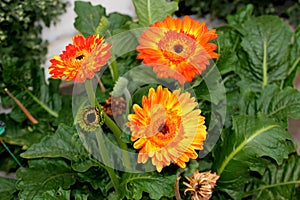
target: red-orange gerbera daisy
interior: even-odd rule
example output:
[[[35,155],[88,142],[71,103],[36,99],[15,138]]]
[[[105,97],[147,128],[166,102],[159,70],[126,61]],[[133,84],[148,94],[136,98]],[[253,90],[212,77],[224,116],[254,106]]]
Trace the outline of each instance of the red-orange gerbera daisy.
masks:
[[[110,52],[111,44],[104,43],[104,38],[97,35],[92,35],[85,38],[81,35],[73,36],[73,44],[69,44],[64,52],[58,56],[53,56],[55,57],[49,61],[53,64],[49,68],[49,72],[52,78],[57,78],[61,79],[66,78],[67,81],[72,80],[76,82],[84,82],[88,78],[93,78],[95,72],[99,71],[101,67],[107,63],[107,61],[111,56]]]
[[[129,121],[127,125],[130,129],[132,133],[131,140],[135,142],[133,146],[135,149],[139,149],[138,159],[138,163],[145,163],[150,157],[152,160],[152,164],[156,166],[157,171],[161,171],[164,166],[169,166],[171,162],[176,164],[182,168],[186,167],[185,163],[189,161],[189,158],[196,159],[198,155],[195,150],[199,150],[203,148],[203,144],[207,134],[205,125],[204,124],[204,117],[200,115],[201,111],[200,109],[195,109],[198,104],[195,102],[195,98],[191,98],[188,92],[182,93],[178,90],[171,92],[166,88],[159,86],[155,92],[155,88],[150,88],[148,97],[144,96],[142,100],[142,108],[136,104],[132,107],[135,113],[128,116]]]
[[[205,24],[205,22],[200,23],[199,21],[192,19],[188,16],[186,16],[182,19],[173,19],[169,16],[162,21],[157,22],[151,25],[149,29],[144,30],[139,39],[139,45],[136,50],[140,53],[137,58],[139,59],[143,59],[145,65],[152,66],[155,73],[158,73],[158,77],[163,78],[173,78],[179,81],[183,85],[186,81],[191,82],[195,75],[201,75],[202,71],[206,69],[206,67],[209,63],[209,59],[218,58],[218,54],[213,51],[217,49],[217,45],[212,43],[207,43],[211,40],[217,38],[217,34],[215,34],[215,30],[208,30],[208,28]]]

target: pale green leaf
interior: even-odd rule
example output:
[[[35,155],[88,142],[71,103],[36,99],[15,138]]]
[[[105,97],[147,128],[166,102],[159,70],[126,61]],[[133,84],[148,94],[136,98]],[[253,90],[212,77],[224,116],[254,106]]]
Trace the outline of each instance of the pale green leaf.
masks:
[[[87,170],[91,167],[96,165],[90,158],[89,153],[85,149],[82,142],[79,137],[74,128],[61,124],[54,135],[45,137],[41,142],[33,145],[25,152],[21,154],[21,157],[29,159],[46,157],[51,158],[55,158],[62,157],[68,159],[72,161],[72,168],[77,171],[83,172]]]
[[[17,189],[20,190],[19,195],[19,199],[32,199],[37,196],[41,195],[45,192],[49,190],[56,189],[60,187],[67,189],[76,182],[76,178],[77,173],[73,171],[67,163],[62,160],[56,159],[41,159],[37,160],[31,160],[28,162],[29,166],[28,168],[19,168],[16,174],[18,179],[17,184]]]
[[[165,0],[133,0],[134,7],[139,20],[139,24],[144,27],[148,27],[151,24],[157,21],[163,20],[166,16],[170,15],[171,16],[178,8],[177,2],[168,2]]]
[[[296,151],[296,146],[291,135],[277,123],[270,119],[264,116],[258,118],[247,116],[239,116],[233,118],[233,123],[234,131],[229,131],[223,132],[220,145],[213,152],[215,162],[213,164],[213,169],[221,176],[217,183],[219,189],[229,194],[233,199],[240,199],[243,194],[242,192],[245,185],[250,179],[250,171],[256,171],[259,173],[263,173],[266,167],[267,157],[273,160],[278,164],[282,164],[283,160],[287,158],[290,153]]]
[[[244,197],[254,195],[254,199],[284,199],[295,200],[297,199],[296,192],[296,184],[300,184],[300,160],[299,155],[295,154],[290,156],[288,160],[286,160],[283,164],[279,166],[275,164],[269,164],[268,167],[263,176],[260,180],[255,182],[248,186],[247,191],[244,195]]]
[[[145,173],[139,174],[137,173],[133,174],[129,173],[125,173],[122,178],[123,182],[122,180],[121,186],[123,189],[124,195],[129,199],[133,199],[138,200],[142,198],[143,194],[143,192],[149,193],[150,198],[153,199],[161,199],[163,196],[168,197],[172,197],[175,195],[174,188],[175,181],[176,177],[176,175],[167,176],[166,174],[165,176],[155,173]]]

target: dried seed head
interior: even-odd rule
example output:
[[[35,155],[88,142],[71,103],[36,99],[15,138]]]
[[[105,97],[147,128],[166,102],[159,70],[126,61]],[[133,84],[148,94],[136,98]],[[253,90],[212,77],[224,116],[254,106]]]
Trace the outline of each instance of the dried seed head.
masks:
[[[200,172],[197,169],[190,178],[186,177],[186,179],[190,182],[188,183],[184,182],[184,186],[185,184],[187,187],[184,192],[184,195],[186,195],[186,192],[191,192],[192,196],[191,200],[207,200],[211,198],[212,196],[213,190],[216,185],[216,181],[220,178],[219,177],[216,173],[211,173],[210,171],[198,173]]]
[[[122,96],[118,97],[114,97],[110,96],[103,105],[102,107],[105,113],[111,117],[116,116],[118,116],[124,114],[126,111],[126,101]]]

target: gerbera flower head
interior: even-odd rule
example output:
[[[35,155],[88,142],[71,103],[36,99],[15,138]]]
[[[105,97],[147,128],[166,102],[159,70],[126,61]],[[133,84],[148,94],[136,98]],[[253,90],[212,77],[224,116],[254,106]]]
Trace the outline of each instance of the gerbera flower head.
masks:
[[[205,22],[200,23],[199,21],[192,19],[188,16],[186,16],[182,19],[173,19],[169,16],[162,21],[159,21],[151,25],[149,29],[144,30],[139,39],[139,46],[135,49],[139,52],[138,59],[142,59],[145,65],[153,67],[154,72],[156,72],[160,78],[173,78],[179,81],[180,84],[184,84],[186,81],[191,82],[196,75],[201,75],[202,71],[204,71],[209,63],[209,59],[218,58],[218,54],[213,51],[217,49],[217,45],[209,42],[209,41],[218,37],[214,30],[208,30],[208,28],[205,24]]]
[[[189,158],[196,159],[198,155],[195,150],[201,150],[207,133],[204,123],[204,117],[200,115],[200,109],[195,109],[198,105],[194,98],[191,98],[188,92],[182,93],[178,90],[171,92],[166,88],[159,86],[155,92],[155,88],[150,88],[147,98],[145,95],[142,99],[142,107],[136,104],[133,107],[134,114],[130,114],[128,117],[129,121],[127,125],[130,129],[132,134],[131,139],[134,143],[133,147],[139,150],[138,159],[138,163],[145,163],[150,157],[152,160],[152,164],[156,166],[157,171],[160,172],[164,166],[169,166],[172,162],[183,168],[187,167],[185,163],[189,161]]]
[[[81,35],[77,35],[73,37],[73,44],[68,45],[63,53],[58,56],[53,56],[55,57],[49,61],[53,64],[49,68],[49,72],[52,78],[57,78],[62,79],[66,78],[67,81],[72,80],[76,82],[84,82],[88,78],[93,78],[95,73],[100,70],[102,66],[106,64],[109,58],[111,58],[110,49],[112,45],[104,42],[104,38],[97,35],[92,35],[85,38]]]

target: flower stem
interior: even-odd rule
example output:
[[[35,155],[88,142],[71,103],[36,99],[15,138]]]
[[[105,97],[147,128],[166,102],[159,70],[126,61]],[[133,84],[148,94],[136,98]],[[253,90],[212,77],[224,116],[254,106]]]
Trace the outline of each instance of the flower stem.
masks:
[[[104,122],[107,127],[112,131],[120,147],[123,151],[122,150],[123,158],[123,163],[125,168],[129,168],[127,167],[130,166],[130,160],[129,158],[127,144],[123,142],[121,138],[122,132],[112,119],[104,112],[103,114],[104,116]],[[100,104],[98,102],[95,97],[92,85],[90,80],[88,80],[85,82],[85,86],[88,94],[88,97],[93,106],[97,106],[101,108]]]
[[[106,125],[113,133],[119,145],[122,150],[123,160],[123,164],[126,170],[130,165],[130,157],[129,159],[127,144],[123,142],[121,138],[122,132],[119,128],[113,121],[110,117],[105,114],[107,113],[104,113],[104,121]]]
[[[115,171],[111,168],[107,166],[106,166],[109,162],[109,158],[107,154],[107,152],[108,152],[104,143],[104,139],[100,130],[97,130],[96,133],[96,137],[100,153],[103,160],[104,165],[105,163],[104,167],[108,173],[113,184],[114,188],[117,193],[119,193],[119,181],[117,176],[116,175]],[[99,104],[96,99],[94,91],[91,80],[86,80],[85,85],[86,90],[88,95],[88,97],[93,107],[94,106],[99,106]]]
[[[96,131],[96,137],[99,148],[101,155],[102,158],[105,165],[106,166],[104,166],[108,173],[110,177],[115,190],[119,195],[120,190],[119,187],[119,179],[116,175],[115,171],[111,168],[107,166],[110,159],[109,158],[107,154],[107,149],[104,143],[104,139],[102,135],[102,134],[98,128]]]
[[[54,111],[51,109],[41,101],[35,96],[26,88],[25,89],[26,91],[36,103],[37,103],[46,111],[51,115],[57,118],[58,117],[58,113]]]

